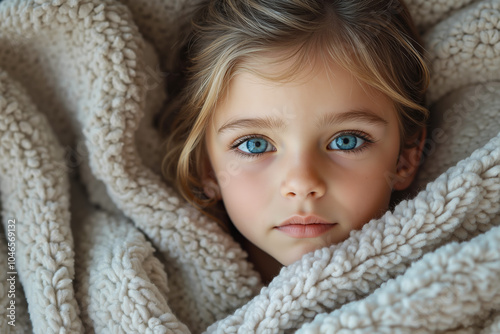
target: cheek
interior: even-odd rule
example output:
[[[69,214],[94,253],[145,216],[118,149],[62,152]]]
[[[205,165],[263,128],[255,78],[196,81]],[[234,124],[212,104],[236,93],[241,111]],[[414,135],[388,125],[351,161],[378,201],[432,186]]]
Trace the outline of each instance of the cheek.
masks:
[[[238,229],[243,228],[247,222],[257,223],[256,219],[265,215],[264,209],[268,206],[268,199],[264,196],[270,193],[269,184],[264,176],[247,173],[242,170],[229,177],[221,188],[221,192],[224,205],[232,221]]]
[[[389,204],[392,191],[390,184],[390,175],[395,172],[395,166],[396,156],[384,156],[380,155],[370,163],[366,162],[355,167],[347,169],[342,178],[337,179],[337,185],[332,185],[333,189],[337,188],[335,197],[344,211],[344,220],[349,223],[351,229],[358,229],[372,219],[378,217],[386,211]]]

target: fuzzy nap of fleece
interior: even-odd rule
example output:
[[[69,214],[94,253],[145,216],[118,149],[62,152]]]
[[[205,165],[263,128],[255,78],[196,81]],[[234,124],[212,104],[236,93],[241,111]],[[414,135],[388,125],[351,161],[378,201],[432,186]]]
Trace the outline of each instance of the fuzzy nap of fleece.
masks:
[[[425,149],[427,156],[416,183],[420,191],[342,242],[307,255],[285,269],[265,288],[239,245],[210,220],[185,203],[160,177],[161,139],[151,123],[167,99],[166,82],[172,80],[193,7],[200,0],[0,0],[0,198],[2,222],[0,244],[0,333],[13,333],[451,333],[500,333],[500,206],[500,0],[407,0],[424,40],[433,74],[428,96],[433,116]]]

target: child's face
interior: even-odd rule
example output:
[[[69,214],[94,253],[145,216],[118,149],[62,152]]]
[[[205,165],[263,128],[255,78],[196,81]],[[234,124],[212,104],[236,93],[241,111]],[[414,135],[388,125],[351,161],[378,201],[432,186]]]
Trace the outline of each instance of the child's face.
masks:
[[[234,225],[248,240],[283,264],[289,265],[311,251],[343,241],[348,237],[351,230],[358,229],[373,218],[379,217],[388,207],[392,189],[387,175],[395,175],[399,151],[400,137],[397,116],[393,103],[379,92],[359,82],[348,72],[337,65],[316,66],[311,74],[291,83],[275,83],[246,72],[238,74],[232,79],[226,96],[217,106],[213,120],[206,133],[207,152],[226,210]],[[289,218],[298,216],[309,219],[287,222]]]

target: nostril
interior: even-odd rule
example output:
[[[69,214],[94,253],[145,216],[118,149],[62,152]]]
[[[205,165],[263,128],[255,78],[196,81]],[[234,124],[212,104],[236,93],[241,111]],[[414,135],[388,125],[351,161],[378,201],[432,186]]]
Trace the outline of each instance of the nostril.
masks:
[[[312,192],[307,193],[306,198],[309,197],[314,199],[318,197],[318,192],[314,191],[310,191]]]
[[[306,197],[310,197],[315,198],[318,196],[318,192],[314,191],[308,193],[304,196]],[[297,196],[298,195],[294,192],[288,192],[287,195],[288,197],[292,197],[292,198]]]

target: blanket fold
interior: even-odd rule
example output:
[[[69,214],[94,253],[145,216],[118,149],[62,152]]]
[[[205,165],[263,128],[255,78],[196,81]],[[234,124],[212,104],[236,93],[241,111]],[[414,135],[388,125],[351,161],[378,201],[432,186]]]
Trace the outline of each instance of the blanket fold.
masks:
[[[436,252],[428,254],[409,268],[403,275],[389,281],[364,300],[348,304],[343,308],[328,315],[324,314],[318,315],[313,322],[304,326],[298,333],[336,333],[345,330],[355,330],[360,333],[420,333],[439,332],[455,328],[471,328],[475,333],[479,331],[492,310],[498,310],[498,299],[500,292],[496,289],[500,284],[500,248],[500,227],[495,227],[490,233],[481,235],[462,245],[458,243],[449,244],[440,248]],[[422,319],[426,320],[423,325]]]
[[[215,223],[186,203],[160,176],[162,141],[152,122],[168,100],[167,81],[172,82],[193,8],[200,0],[119,1],[115,0],[0,0],[0,197],[2,224],[0,243],[0,333],[9,333],[309,333],[500,333],[500,228],[500,77],[500,0],[407,0],[423,37],[433,75],[428,97],[431,106],[432,122],[424,150],[427,156],[416,182],[419,194],[402,202],[379,219],[374,219],[342,243],[310,253],[284,270],[265,288],[240,246]],[[15,303],[14,317],[8,307]],[[15,237],[14,249],[8,236]]]
[[[2,195],[2,215],[5,219],[4,230],[8,229],[9,220],[15,221],[14,238],[15,267],[18,275],[28,302],[29,313],[33,323],[37,323],[44,327],[65,328],[75,331],[82,331],[72,284],[74,273],[73,261],[74,261],[73,241],[70,228],[69,195],[69,182],[67,176],[58,172],[57,164],[63,164],[62,149],[50,128],[46,118],[38,111],[20,84],[14,80],[4,71],[0,71],[0,135],[2,143],[0,150]],[[7,318],[3,317],[0,323],[6,327]],[[43,130],[39,131],[40,125]]]

